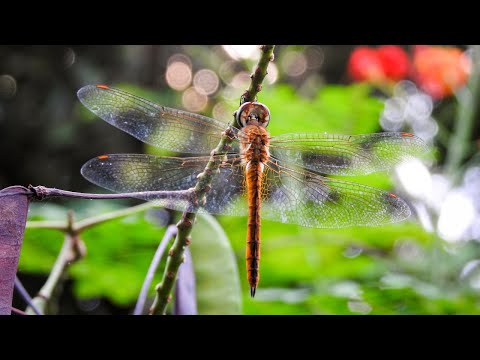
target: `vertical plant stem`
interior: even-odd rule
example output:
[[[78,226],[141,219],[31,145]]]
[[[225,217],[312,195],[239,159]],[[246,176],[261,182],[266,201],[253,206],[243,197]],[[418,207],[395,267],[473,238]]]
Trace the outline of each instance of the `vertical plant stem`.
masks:
[[[457,99],[458,101],[456,120],[453,134],[450,139],[447,153],[445,166],[446,172],[454,182],[458,182],[459,176],[458,171],[462,163],[469,154],[471,150],[472,144],[471,134],[478,110],[475,104],[479,103],[480,97],[480,45],[469,46],[472,52],[472,72],[467,87],[458,93]]]
[[[249,87],[242,96],[241,99],[240,104],[251,101],[256,101],[257,95],[262,89],[262,84],[264,79],[267,74],[268,65],[274,58],[273,52],[276,45],[263,45],[259,48],[262,52],[261,57],[254,72],[251,76],[251,82]]]

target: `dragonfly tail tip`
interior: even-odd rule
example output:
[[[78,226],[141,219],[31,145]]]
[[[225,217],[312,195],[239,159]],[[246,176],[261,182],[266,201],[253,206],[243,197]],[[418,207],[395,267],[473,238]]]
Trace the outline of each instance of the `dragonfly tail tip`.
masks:
[[[251,297],[254,298],[255,296],[256,291],[256,287],[251,287],[250,290]]]

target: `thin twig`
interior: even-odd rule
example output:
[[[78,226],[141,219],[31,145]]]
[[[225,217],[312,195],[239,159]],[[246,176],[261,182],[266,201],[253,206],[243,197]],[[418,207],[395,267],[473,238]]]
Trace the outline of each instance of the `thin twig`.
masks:
[[[165,249],[169,242],[171,238],[177,234],[177,227],[174,225],[170,225],[167,229],[162,240],[159,245],[155,253],[149,268],[143,284],[134,310],[133,315],[141,315],[144,308],[150,286],[154,276],[155,272],[156,272]]]
[[[78,233],[73,228],[73,211],[68,211],[68,228],[65,234],[65,239],[59,254],[46,282],[32,302],[38,306],[44,314],[47,313],[47,307],[53,297],[54,294],[61,284],[67,269],[70,265],[84,256],[86,252],[85,246]],[[29,306],[26,311],[27,313],[32,312],[32,310]]]
[[[26,226],[27,229],[48,229],[53,230],[66,231],[67,227],[66,222],[64,221],[59,220],[55,221],[45,220],[47,221],[27,221]]]
[[[458,93],[458,103],[455,127],[449,143],[448,150],[446,155],[445,166],[446,172],[456,183],[460,177],[457,171],[467,155],[471,152],[472,146],[472,133],[476,118],[477,108],[475,105],[480,97],[480,45],[476,45],[469,47],[472,51],[472,72],[467,87],[462,90]]]
[[[127,193],[105,194],[98,194],[74,192],[60,189],[44,187],[45,186],[29,186],[30,194],[31,196],[41,200],[48,197],[64,197],[90,199],[110,199],[133,198],[140,198],[148,200],[163,199],[169,199],[169,198],[190,200],[193,192],[193,189],[174,191],[148,191]]]
[[[137,213],[142,212],[147,210],[159,206],[152,202],[148,202],[142,204],[119,210],[114,211],[100,215],[91,217],[77,222],[73,227],[74,231],[80,232],[86,229],[101,223],[109,221],[114,219],[131,215]]]
[[[196,218],[195,213],[185,211],[177,225],[178,231],[175,241],[169,252],[165,269],[161,282],[156,287],[157,294],[150,309],[150,314],[165,314],[167,306],[171,299],[171,292],[175,283],[179,268],[184,260],[184,251],[191,241],[190,235]],[[217,169],[220,165],[222,160],[214,156],[225,154],[228,150],[229,146],[233,139],[233,135],[228,128],[224,133],[218,145],[212,152],[204,171],[198,175],[198,180],[194,190],[195,195],[194,198],[198,204],[204,202],[206,193],[210,189],[210,185]],[[255,98],[257,94],[261,89],[261,83],[266,75],[269,62],[273,60],[273,45],[264,45],[261,47],[262,53],[252,78],[252,82],[249,88],[242,97],[241,101],[249,101]]]
[[[18,277],[17,275],[15,278],[15,287],[18,292],[28,306],[30,306],[36,315],[43,315],[43,314],[37,306],[33,303],[33,299],[31,297],[28,293]]]
[[[240,105],[246,102],[253,101],[257,101],[257,95],[261,90],[263,81],[268,72],[267,71],[269,63],[274,60],[274,55],[273,53],[275,45],[263,45],[259,48],[262,52],[261,57],[254,72],[251,76],[251,82],[249,87],[241,97]]]
[[[72,226],[73,231],[80,233],[84,230],[99,224],[115,219],[127,216],[159,206],[152,202],[142,203],[142,204],[94,216],[75,222]],[[50,229],[62,231],[64,232],[68,230],[68,223],[63,221],[28,221],[26,227],[29,229]]]

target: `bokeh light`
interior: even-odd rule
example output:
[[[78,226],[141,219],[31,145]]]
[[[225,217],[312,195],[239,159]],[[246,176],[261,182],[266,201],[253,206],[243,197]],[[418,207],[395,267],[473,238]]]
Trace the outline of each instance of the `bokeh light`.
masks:
[[[183,93],[182,98],[182,103],[185,108],[190,111],[195,112],[199,112],[204,110],[208,102],[208,97],[204,94],[198,92],[194,87],[190,87]]]
[[[318,47],[311,47],[307,48],[305,52],[307,59],[308,69],[315,70],[321,68],[323,64],[325,59],[325,55],[323,50],[322,48],[317,46]]]
[[[475,216],[475,210],[471,198],[462,191],[456,190],[452,190],[446,197],[444,202],[442,205],[438,222],[438,233],[443,239],[449,242],[457,242],[466,239],[465,235],[467,230],[474,220]]]
[[[169,57],[169,58],[167,61],[167,66],[168,66],[175,62],[182,62],[186,64],[191,68],[192,68],[192,63],[191,58],[186,55],[181,53],[177,53],[173,55]]]
[[[393,97],[386,100],[384,104],[384,109],[380,119],[380,123],[385,130],[392,131],[397,131],[401,129],[403,125],[405,118],[405,113],[406,101],[401,97]]]
[[[0,99],[7,99],[12,98],[15,94],[17,90],[17,83],[15,79],[15,78],[10,75],[0,75]]]
[[[419,199],[429,199],[432,195],[432,181],[431,176],[426,166],[419,160],[415,158],[404,162],[398,165],[395,170],[400,181],[405,190],[412,196]]]
[[[229,86],[224,87],[221,92],[221,95],[223,99],[228,100],[234,100],[239,98],[243,92],[243,91],[245,91],[240,88],[234,88],[234,87],[229,85]]]
[[[293,77],[297,77],[305,73],[307,66],[307,59],[303,52],[290,51],[283,56],[281,60],[281,65],[284,72],[289,76]]]
[[[435,227],[432,220],[431,216],[427,207],[424,202],[418,201],[412,201],[411,203],[415,210],[416,217],[417,217],[419,221],[422,226],[426,231],[431,233],[435,231]]]
[[[222,121],[229,121],[233,120],[232,110],[230,112],[223,102],[219,102],[213,107],[212,112],[212,114],[214,118]]]
[[[465,173],[463,182],[465,188],[467,192],[474,196],[477,202],[476,205],[480,210],[480,166],[474,166],[467,169]]]
[[[226,83],[230,83],[231,80],[235,74],[236,61],[226,61],[219,67],[218,74],[222,81]]]
[[[271,84],[275,83],[277,81],[279,73],[277,66],[274,63],[270,62],[267,68],[267,74],[265,78],[268,83]]]
[[[381,115],[380,122],[382,128],[388,131],[399,131],[407,125],[408,125],[417,136],[428,142],[438,133],[438,123],[432,118],[433,106],[433,102],[430,96],[418,90],[415,84],[409,81],[401,81],[394,87],[394,96],[384,101],[384,109]]]
[[[194,75],[193,82],[194,86],[197,91],[206,95],[210,95],[216,92],[219,86],[219,79],[216,73],[211,70],[207,69],[201,69]]]
[[[179,91],[186,89],[191,83],[192,79],[192,73],[191,64],[186,56],[176,54],[171,57],[168,62],[166,73],[166,80],[168,85],[172,88]]]
[[[412,81],[406,80],[402,80],[395,84],[393,91],[394,96],[401,97],[408,97],[411,95],[417,94],[419,91],[416,85]]]
[[[250,83],[250,73],[249,73],[245,71],[241,71],[234,76],[231,81],[230,84],[233,88],[238,88],[247,89]]]
[[[371,305],[364,301],[353,300],[349,300],[347,304],[350,311],[356,313],[366,314],[370,313],[373,309]]]
[[[428,205],[434,209],[438,212],[440,211],[445,198],[452,187],[450,182],[445,175],[441,174],[432,174],[431,178],[432,182],[432,195],[429,200]]]
[[[254,60],[258,58],[260,54],[258,50],[260,45],[223,45],[222,47],[231,58],[235,60],[250,59]]]
[[[76,59],[76,55],[72,48],[65,48],[63,56],[63,66],[65,69],[70,67],[74,64]]]

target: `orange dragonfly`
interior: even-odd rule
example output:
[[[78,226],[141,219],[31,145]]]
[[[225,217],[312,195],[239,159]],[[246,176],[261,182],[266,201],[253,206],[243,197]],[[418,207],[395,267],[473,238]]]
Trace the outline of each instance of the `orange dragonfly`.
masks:
[[[359,175],[387,169],[410,157],[418,156],[426,150],[426,145],[420,138],[408,133],[378,133],[362,135],[330,135],[322,133],[299,133],[270,136],[266,129],[271,115],[265,105],[255,102],[244,103],[236,112],[236,124],[229,124],[197,114],[162,106],[126,92],[103,85],[88,85],[78,90],[78,97],[85,106],[105,121],[148,144],[179,153],[205,154],[203,156],[187,157],[158,156],[142,154],[116,154],[97,156],[83,165],[81,173],[90,182],[115,192],[174,191],[195,187],[198,175],[204,171],[209,160],[215,161],[216,172],[203,203],[194,206],[183,199],[173,197],[157,199],[149,195],[135,195],[145,200],[154,201],[159,205],[174,210],[243,216],[248,215],[246,261],[247,276],[253,298],[259,281],[260,243],[260,218],[318,228],[338,228],[359,225],[363,226],[382,225],[401,221],[409,217],[411,212],[407,204],[395,194],[375,188],[321,175]],[[225,134],[229,136],[230,144],[222,154],[211,153]]]

